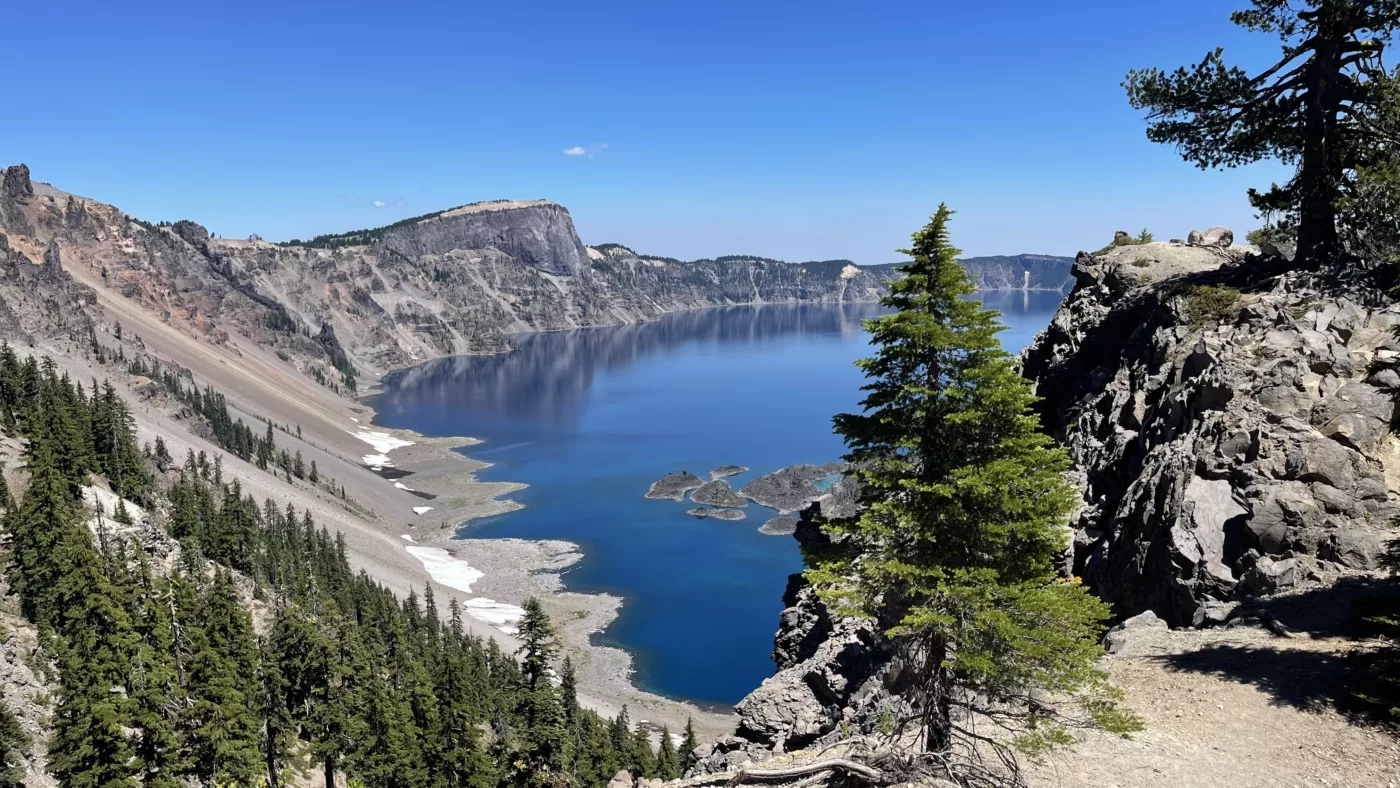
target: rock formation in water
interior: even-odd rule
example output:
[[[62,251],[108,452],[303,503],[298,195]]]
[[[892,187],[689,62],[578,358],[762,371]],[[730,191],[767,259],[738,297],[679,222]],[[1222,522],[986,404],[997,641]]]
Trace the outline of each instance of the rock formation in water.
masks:
[[[736,521],[745,519],[746,515],[742,510],[726,508],[695,507],[687,510],[687,514],[702,519],[709,518],[727,521]]]
[[[704,480],[687,471],[680,473],[671,473],[664,476],[650,486],[644,497],[650,499],[663,499],[677,501],[683,500],[690,491],[698,488],[705,484]]]
[[[691,500],[698,503],[712,506],[734,508],[743,508],[748,506],[748,500],[736,494],[728,483],[722,479],[716,479],[702,485],[691,494]]]
[[[779,515],[768,520],[758,529],[760,533],[767,535],[780,536],[790,535],[794,533],[800,520],[796,515]]]
[[[710,471],[710,478],[713,480],[724,478],[741,474],[749,470],[749,467],[738,465],[722,465]]]
[[[794,513],[826,493],[815,486],[816,482],[847,470],[849,466],[842,462],[834,462],[819,466],[800,464],[791,466],[755,479],[739,489],[739,494],[760,505],[785,513]]]

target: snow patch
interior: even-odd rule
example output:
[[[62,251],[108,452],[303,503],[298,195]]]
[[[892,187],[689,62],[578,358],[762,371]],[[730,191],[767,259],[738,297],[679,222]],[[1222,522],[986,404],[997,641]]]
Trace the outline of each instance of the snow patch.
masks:
[[[401,534],[401,538],[411,543],[415,541],[410,534]]]
[[[471,566],[467,561],[455,558],[443,548],[411,546],[406,548],[407,552],[418,559],[433,580],[445,586],[467,593],[471,593],[471,585],[485,575],[483,572]]]
[[[393,467],[387,455],[393,450],[413,445],[413,442],[398,438],[387,432],[381,432],[366,430],[348,431],[355,437],[371,445],[376,453],[365,455],[362,459],[366,465]]]
[[[422,515],[428,512],[433,510],[433,507],[425,506],[418,506],[412,508],[416,515]]]
[[[412,488],[410,488],[398,481],[395,481],[393,486],[399,489],[407,491],[412,491]]]
[[[507,634],[514,635],[518,633],[517,625],[523,617],[525,611],[519,606],[494,601],[488,598],[480,597],[467,600],[464,604],[464,608],[470,616],[493,626]]]

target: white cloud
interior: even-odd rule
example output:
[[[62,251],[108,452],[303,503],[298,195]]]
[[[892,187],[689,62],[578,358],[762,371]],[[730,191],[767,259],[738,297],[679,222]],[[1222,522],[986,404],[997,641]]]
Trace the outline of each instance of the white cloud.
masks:
[[[384,201],[376,200],[372,202],[373,207],[383,207],[387,204]]]
[[[563,153],[568,156],[578,157],[595,158],[599,156],[610,147],[607,143],[600,143],[591,145],[586,148],[579,146],[574,146],[564,149]]]

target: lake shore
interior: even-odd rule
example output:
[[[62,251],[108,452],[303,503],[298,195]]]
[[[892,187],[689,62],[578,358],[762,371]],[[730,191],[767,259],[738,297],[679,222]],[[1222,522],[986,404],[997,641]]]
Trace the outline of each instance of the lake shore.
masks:
[[[562,652],[570,656],[578,673],[581,703],[606,716],[614,716],[626,705],[630,718],[680,730],[692,718],[701,740],[710,740],[732,732],[736,718],[733,714],[642,691],[632,684],[633,659],[624,649],[594,644],[593,635],[605,629],[617,616],[623,600],[615,595],[578,593],[565,590],[562,574],[584,557],[576,544],[562,540],[484,539],[454,538],[470,521],[518,510],[522,504],[504,498],[526,486],[518,483],[481,481],[475,474],[491,464],[470,458],[458,450],[481,442],[467,437],[427,437],[412,431],[375,426],[367,428],[403,443],[382,453],[394,477],[383,482],[426,496],[422,503],[432,509],[420,515],[396,510],[379,513],[399,528],[404,551],[435,550],[427,567],[417,555],[418,570],[404,573],[415,577],[383,578],[391,585],[421,586],[428,577],[463,601],[465,618],[473,633],[496,639],[508,653],[517,649],[510,613],[531,596],[540,600],[556,625]]]

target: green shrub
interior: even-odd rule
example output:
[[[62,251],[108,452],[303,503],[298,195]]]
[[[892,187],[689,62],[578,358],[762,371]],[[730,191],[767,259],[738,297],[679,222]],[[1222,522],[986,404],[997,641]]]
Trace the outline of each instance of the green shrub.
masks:
[[[1182,311],[1190,324],[1197,326],[1212,322],[1225,322],[1234,318],[1239,313],[1241,293],[1237,289],[1221,285],[1194,285],[1181,290],[1181,294],[1185,300]]]

